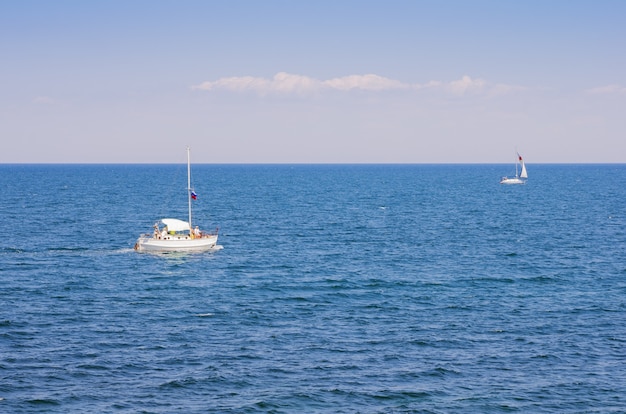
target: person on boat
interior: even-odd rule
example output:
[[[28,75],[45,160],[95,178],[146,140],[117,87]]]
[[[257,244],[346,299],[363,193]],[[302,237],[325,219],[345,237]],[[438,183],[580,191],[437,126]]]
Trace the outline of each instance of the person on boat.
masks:
[[[198,226],[197,225],[194,229],[193,233],[194,237],[194,238],[198,238],[201,237],[201,233]]]
[[[165,236],[166,238],[168,232],[167,231],[167,226],[165,226],[162,231],[161,234],[161,238],[165,239]]]
[[[160,233],[159,231],[158,224],[153,225],[154,229],[153,237],[156,239],[158,238]]]

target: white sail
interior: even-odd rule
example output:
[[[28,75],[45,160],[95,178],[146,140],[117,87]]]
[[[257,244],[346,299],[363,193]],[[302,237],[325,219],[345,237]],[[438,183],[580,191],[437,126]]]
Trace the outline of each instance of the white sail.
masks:
[[[522,167],[521,171],[520,178],[524,178],[524,179],[528,178],[528,177],[524,161],[522,159],[521,163]]]

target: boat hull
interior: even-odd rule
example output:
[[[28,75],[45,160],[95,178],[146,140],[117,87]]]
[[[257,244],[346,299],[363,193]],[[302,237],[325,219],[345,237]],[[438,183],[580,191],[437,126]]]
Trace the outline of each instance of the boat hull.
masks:
[[[512,178],[508,178],[506,177],[501,179],[500,184],[510,185],[513,184],[526,184],[526,180],[521,178],[514,177]]]
[[[148,235],[140,237],[137,241],[134,248],[138,251],[161,252],[199,251],[208,250],[216,246],[218,237],[217,235],[209,235],[196,238],[192,238],[188,236],[171,236],[165,239],[158,239]]]

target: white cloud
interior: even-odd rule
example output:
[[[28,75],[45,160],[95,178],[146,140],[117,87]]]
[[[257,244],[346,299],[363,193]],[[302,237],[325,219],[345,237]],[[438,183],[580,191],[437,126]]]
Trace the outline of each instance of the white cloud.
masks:
[[[399,81],[383,77],[373,74],[367,74],[365,75],[352,75],[328,80],[323,82],[324,85],[333,89],[345,91],[354,89],[358,89],[372,91],[379,91],[395,89],[404,89],[412,87]]]
[[[234,91],[238,91],[253,90],[260,91],[267,88],[268,81],[264,79],[247,76],[245,77],[236,77],[222,78],[216,81],[210,82],[211,81],[204,82],[199,85],[194,86],[193,89],[211,91],[211,90],[224,89]]]
[[[465,75],[461,79],[448,82],[436,81],[432,80],[424,84],[411,84],[373,74],[357,75],[352,75],[324,80],[320,80],[306,76],[279,72],[271,79],[250,76],[221,78],[215,81],[208,81],[191,87],[195,90],[211,91],[220,90],[239,92],[251,91],[263,95],[271,93],[290,94],[297,94],[301,95],[320,92],[324,90],[350,91],[357,90],[375,92],[394,90],[411,90],[438,89],[451,94],[462,95],[473,93],[483,93],[491,96],[504,94],[515,91],[523,90],[526,88],[504,84],[491,84],[482,79],[474,79]]]
[[[320,88],[320,81],[306,76],[284,73],[286,72],[281,72],[275,75],[271,83],[271,89],[278,92],[289,93],[294,92],[299,93],[303,93],[315,91]]]
[[[305,76],[290,74],[283,72],[279,72],[271,79],[261,78],[248,76],[242,77],[236,77],[222,78],[212,82],[204,82],[201,84],[193,87],[193,89],[210,91],[218,89],[238,92],[253,91],[262,94],[273,92],[280,93],[301,93],[313,92],[320,89],[322,83],[315,79]]]
[[[473,79],[466,75],[459,80],[453,81],[448,83],[446,87],[448,91],[454,94],[463,95],[470,92],[478,92],[483,91],[486,85],[485,81],[481,79]]]
[[[599,87],[591,88],[593,89],[588,89],[587,92],[593,94],[626,94],[626,87],[621,86],[616,84],[611,84],[613,85],[608,85]]]
[[[422,89],[435,88],[439,88],[443,86],[443,82],[439,81],[429,81],[428,83],[424,84],[415,84],[411,85],[413,89],[418,90]]]

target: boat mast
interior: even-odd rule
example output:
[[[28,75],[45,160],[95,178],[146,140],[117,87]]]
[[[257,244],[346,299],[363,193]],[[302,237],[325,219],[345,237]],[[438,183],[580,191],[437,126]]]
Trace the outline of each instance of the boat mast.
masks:
[[[188,209],[189,229],[191,233],[192,231],[192,217],[191,198],[191,194],[190,171],[190,149],[191,148],[187,147],[187,167],[188,189]]]

